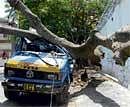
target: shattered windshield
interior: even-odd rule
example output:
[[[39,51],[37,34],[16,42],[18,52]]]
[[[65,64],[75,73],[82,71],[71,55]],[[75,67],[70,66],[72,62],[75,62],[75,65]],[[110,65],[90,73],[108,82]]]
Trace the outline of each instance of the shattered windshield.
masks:
[[[63,52],[59,47],[48,42],[43,40],[37,40],[39,39],[32,41],[28,43],[27,44],[26,50],[29,51],[42,52],[52,52],[53,51],[57,53],[63,53]]]
[[[26,51],[39,52],[43,52],[48,53],[52,52],[65,54],[64,50],[59,46],[58,46],[47,41],[43,39],[36,39],[32,41],[26,38],[22,38],[22,36],[17,42],[15,47],[15,51]]]

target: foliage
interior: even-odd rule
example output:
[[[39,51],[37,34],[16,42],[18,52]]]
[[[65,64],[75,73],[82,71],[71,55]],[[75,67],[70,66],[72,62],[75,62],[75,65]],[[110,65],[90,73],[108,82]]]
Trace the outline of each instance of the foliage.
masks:
[[[46,27],[57,35],[61,37],[64,37],[69,40],[75,43],[81,43],[85,40],[87,39],[91,32],[95,27],[105,7],[108,2],[107,0],[23,0],[23,1],[32,11],[33,12],[38,15],[42,22]],[[29,29],[29,24],[26,18],[18,12],[17,11],[17,15],[19,20],[19,27],[25,29]]]

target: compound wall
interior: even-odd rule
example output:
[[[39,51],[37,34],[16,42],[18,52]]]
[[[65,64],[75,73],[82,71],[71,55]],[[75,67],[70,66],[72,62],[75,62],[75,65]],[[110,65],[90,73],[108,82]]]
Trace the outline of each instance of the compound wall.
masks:
[[[124,26],[129,25],[130,23],[130,0],[122,0],[116,7],[113,14],[112,15],[108,20],[106,24],[105,25],[101,30],[101,34],[102,32],[103,34],[108,36],[111,35],[111,34]],[[105,60],[104,58],[101,62],[103,66],[103,72],[105,72],[115,77],[119,80],[122,85],[130,89],[130,57],[127,61],[125,66],[123,67],[120,66],[115,64],[114,60],[112,58],[112,52],[110,50],[106,49],[104,49],[106,54]]]

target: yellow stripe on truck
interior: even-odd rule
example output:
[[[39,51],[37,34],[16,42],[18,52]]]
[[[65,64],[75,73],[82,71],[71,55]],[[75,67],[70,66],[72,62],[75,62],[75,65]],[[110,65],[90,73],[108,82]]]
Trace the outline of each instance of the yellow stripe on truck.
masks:
[[[44,72],[49,72],[56,73],[60,72],[60,69],[56,66],[52,66],[45,64],[36,64],[24,62],[20,62],[15,60],[11,60],[11,59],[6,62],[6,67],[13,68],[24,69],[28,70],[32,70]]]

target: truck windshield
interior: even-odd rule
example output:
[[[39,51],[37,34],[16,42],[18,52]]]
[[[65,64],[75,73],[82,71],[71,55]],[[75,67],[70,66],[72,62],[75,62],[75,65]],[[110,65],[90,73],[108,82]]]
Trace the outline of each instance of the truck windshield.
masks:
[[[26,49],[24,50],[29,51],[42,52],[49,52],[53,51],[57,53],[63,53],[63,51],[61,51],[61,49],[57,46],[42,40],[34,40],[36,41],[32,41],[28,43],[27,44]]]

